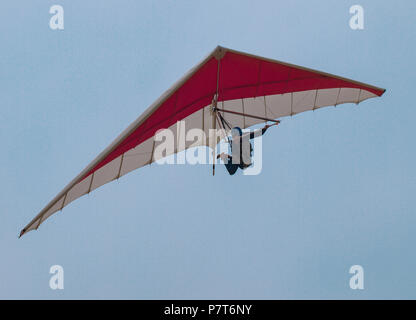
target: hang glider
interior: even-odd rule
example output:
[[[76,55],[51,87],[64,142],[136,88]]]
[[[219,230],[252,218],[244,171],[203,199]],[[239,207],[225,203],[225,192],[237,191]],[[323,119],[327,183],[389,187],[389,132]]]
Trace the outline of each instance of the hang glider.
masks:
[[[152,163],[157,160],[154,154],[156,141],[155,134],[160,129],[168,128],[177,133],[177,121],[184,121],[187,129],[200,128],[209,136],[209,129],[216,128],[219,121],[218,114],[229,123],[244,128],[270,120],[275,121],[280,118],[328,106],[334,106],[345,103],[359,103],[367,99],[381,96],[386,90],[374,86],[322,72],[217,46],[209,55],[193,68],[169,89],[126,129],[76,177],[50,202],[39,213],[21,232],[20,236],[39,227],[46,219],[76,199],[111,181],[115,180],[131,171]],[[207,138],[201,145],[212,147]],[[188,149],[190,144],[185,144],[182,149]],[[173,153],[183,151],[177,148]]]

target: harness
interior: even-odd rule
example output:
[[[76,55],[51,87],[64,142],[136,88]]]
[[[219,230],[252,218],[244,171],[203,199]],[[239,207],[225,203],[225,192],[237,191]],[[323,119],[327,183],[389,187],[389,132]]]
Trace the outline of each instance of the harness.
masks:
[[[239,160],[240,164],[239,164],[242,169],[244,169],[250,166],[252,164],[250,163],[248,164],[244,163],[242,155],[242,149],[243,145],[242,140],[242,135],[240,135],[240,151]],[[226,129],[226,126],[230,131],[232,128],[232,127],[230,123],[225,119],[221,113],[222,112],[218,112],[217,114],[221,124],[224,130]],[[232,149],[232,142],[229,138],[228,135],[226,135],[227,141],[230,146],[231,151]],[[253,150],[251,142],[249,142],[250,150],[250,157],[252,156],[252,152]]]

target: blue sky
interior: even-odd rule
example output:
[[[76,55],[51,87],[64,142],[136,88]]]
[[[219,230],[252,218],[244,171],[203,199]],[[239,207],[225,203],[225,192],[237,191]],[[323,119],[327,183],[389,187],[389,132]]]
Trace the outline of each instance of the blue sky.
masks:
[[[332,298],[350,299],[415,298],[416,262],[413,245],[416,241],[414,192],[416,180],[414,134],[416,111],[414,107],[415,2],[347,1],[83,1],[76,0],[9,1],[0,2],[0,135],[2,144],[0,162],[0,298],[102,299],[229,298],[279,299]],[[145,167],[101,188],[73,203],[44,223],[38,230],[18,239],[20,229],[127,126],[135,119],[174,82],[218,44],[228,47],[348,77],[388,89],[382,98],[369,100],[357,106],[351,104],[304,113],[282,122],[280,126],[269,130],[263,140],[263,171],[259,176],[228,175],[222,166],[212,178],[210,167],[185,165]],[[53,32],[49,27],[49,7],[56,3],[65,9],[65,30]],[[365,9],[365,30],[354,31],[349,28],[349,7],[356,3]],[[65,269],[65,290],[49,289],[49,267],[57,263]],[[349,289],[349,267],[356,264],[362,265],[365,272],[365,290]]]

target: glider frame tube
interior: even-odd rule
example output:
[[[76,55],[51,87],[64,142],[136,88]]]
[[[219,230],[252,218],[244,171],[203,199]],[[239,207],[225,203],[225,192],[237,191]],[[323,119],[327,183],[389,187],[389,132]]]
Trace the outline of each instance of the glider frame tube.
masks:
[[[242,113],[234,111],[223,109],[218,109],[213,111],[217,111],[221,112],[234,114],[257,119],[261,120],[274,122],[276,123],[280,123],[280,120],[277,120],[263,117],[254,115],[246,114],[247,113]]]

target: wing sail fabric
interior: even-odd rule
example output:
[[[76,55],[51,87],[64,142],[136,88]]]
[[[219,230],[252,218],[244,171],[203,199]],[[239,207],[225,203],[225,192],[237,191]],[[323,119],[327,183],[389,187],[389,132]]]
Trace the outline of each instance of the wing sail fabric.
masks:
[[[217,94],[218,108],[263,117],[276,119],[328,106],[334,106],[345,103],[359,103],[370,98],[381,96],[385,90],[370,85],[309,69],[220,47],[217,48],[168,90],[122,133],[48,204],[21,232],[20,236],[39,227],[49,216],[63,208],[76,199],[113,180],[117,179],[129,172],[158,160],[153,152],[156,144],[154,137],[159,129],[170,128],[175,133],[180,132],[176,126],[178,121],[185,121],[186,130],[194,128],[203,129],[208,137],[208,130],[214,126],[210,109],[213,96]],[[261,122],[261,120],[228,113],[223,113],[224,118],[235,126],[246,128]],[[207,141],[203,141],[203,145],[208,145]]]

